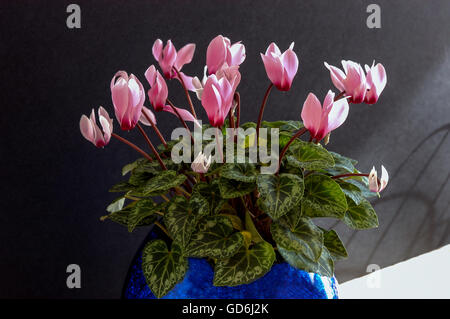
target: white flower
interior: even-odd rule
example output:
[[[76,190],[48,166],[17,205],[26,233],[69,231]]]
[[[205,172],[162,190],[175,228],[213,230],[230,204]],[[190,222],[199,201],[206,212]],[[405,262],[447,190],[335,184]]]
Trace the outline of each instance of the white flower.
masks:
[[[200,152],[191,165],[192,170],[197,173],[206,173],[208,170],[210,166],[211,162],[211,156],[210,154],[208,158],[201,152]]]

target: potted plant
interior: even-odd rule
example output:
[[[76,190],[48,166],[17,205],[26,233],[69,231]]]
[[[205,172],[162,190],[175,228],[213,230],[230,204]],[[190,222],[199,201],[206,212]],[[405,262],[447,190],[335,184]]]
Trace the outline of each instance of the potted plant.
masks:
[[[348,256],[337,232],[316,226],[315,219],[325,217],[339,219],[353,229],[366,229],[378,226],[377,216],[368,199],[382,191],[388,182],[388,175],[383,166],[380,179],[375,168],[367,174],[356,169],[356,161],[326,149],[331,132],[345,122],[351,104],[375,103],[386,84],[385,70],[381,64],[362,67],[353,61],[342,61],[343,70],[325,63],[338,94],[329,91],[322,102],[312,93],[307,96],[301,111],[301,120],[267,122],[262,120],[270,92],[274,87],[282,91],[288,91],[297,72],[298,59],[291,45],[283,54],[273,42],[261,56],[270,83],[263,99],[256,122],[240,123],[240,96],[237,89],[242,77],[238,67],[246,58],[244,45],[239,42],[232,44],[228,38],[219,35],[208,45],[203,79],[189,77],[181,71],[184,64],[191,62],[195,49],[194,43],[177,50],[169,39],[165,46],[160,39],[154,43],[152,52],[162,72],[153,65],[146,70],[145,76],[150,86],[147,97],[155,112],[171,112],[182,123],[182,128],[172,134],[172,140],[167,142],[158,129],[155,115],[144,103],[146,94],[142,83],[132,74],[119,70],[111,80],[111,93],[116,118],[122,130],[138,129],[149,147],[150,153],[113,132],[113,121],[103,107],[98,109],[99,126],[93,109],[89,118],[83,114],[80,121],[81,134],[98,147],[104,147],[112,137],[136,150],[143,156],[123,167],[122,174],[126,179],[109,189],[121,195],[106,208],[109,214],[100,218],[123,224],[131,232],[137,227],[154,225],[144,246],[134,262],[131,277],[127,285],[126,297],[215,298],[263,298],[324,298],[337,297],[336,284],[333,274],[335,261]],[[168,97],[167,79],[178,79],[186,95],[188,108],[177,108]],[[195,92],[208,117],[209,124],[203,124],[197,116],[189,91]],[[162,143],[155,147],[143,126],[149,126]]]

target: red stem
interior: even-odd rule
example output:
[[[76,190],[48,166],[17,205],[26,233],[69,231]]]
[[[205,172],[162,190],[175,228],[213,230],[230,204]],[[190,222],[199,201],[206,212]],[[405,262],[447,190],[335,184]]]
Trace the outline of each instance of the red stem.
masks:
[[[191,138],[192,143],[194,144],[194,140],[192,136],[192,134],[189,128],[184,120],[179,113],[177,109],[172,102],[168,99],[166,101],[176,114],[179,119],[180,120],[182,124],[189,133]]]
[[[157,159],[160,165],[163,170],[167,170],[167,168],[163,162],[156,149],[139,123],[137,123],[137,126],[139,130],[146,140],[155,156]]]
[[[111,133],[111,136],[126,144],[131,147],[135,150],[140,153],[147,159],[151,162],[154,160],[147,154],[147,153],[137,146],[124,138],[120,136],[115,133]]]
[[[145,117],[151,125],[157,135],[167,150],[168,147],[166,142],[163,136],[159,130],[156,125],[151,119],[150,117],[145,110],[142,110],[143,113]]]
[[[235,92],[234,98],[235,98],[237,103],[236,108],[236,128],[239,128],[240,122],[240,96],[239,92]]]
[[[302,128],[293,136],[283,148],[279,157],[279,164],[277,172],[277,175],[280,169],[282,161],[283,158],[289,147],[293,142],[296,139],[308,131],[306,128]]]
[[[176,69],[178,68],[173,67],[173,68],[176,72],[181,83],[185,92],[186,96],[187,99],[191,109],[191,111],[195,119],[197,119],[197,117],[194,109],[193,104],[186,86],[182,77],[181,76],[180,72]]]
[[[270,84],[266,91],[260,110],[258,118],[256,130],[256,134],[257,142],[259,141],[259,131],[263,115],[267,100],[272,88],[273,88],[273,83],[270,83]]]

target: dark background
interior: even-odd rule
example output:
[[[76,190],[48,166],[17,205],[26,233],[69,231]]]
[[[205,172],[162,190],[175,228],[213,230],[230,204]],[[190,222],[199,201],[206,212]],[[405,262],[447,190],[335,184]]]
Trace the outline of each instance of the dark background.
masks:
[[[302,104],[310,90],[321,98],[333,86],[323,61],[339,66],[341,58],[369,64],[374,60],[384,63],[388,74],[388,84],[377,105],[352,105],[348,121],[331,135],[330,148],[358,160],[360,170],[367,171],[384,163],[392,178],[381,199],[373,201],[381,222],[378,229],[356,232],[339,223],[337,229],[347,246],[350,258],[337,264],[336,275],[340,283],[365,274],[369,263],[385,267],[450,243],[449,206],[450,111],[448,102],[450,65],[450,1],[376,1],[381,7],[382,29],[366,28],[366,8],[370,1],[76,1],[81,7],[81,29],[67,29],[66,22],[68,1],[2,1],[0,5],[0,64],[2,80],[0,131],[1,146],[0,281],[0,297],[79,298],[118,298],[130,263],[148,229],[140,229],[131,234],[115,223],[98,221],[115,195],[107,192],[111,185],[121,180],[120,167],[136,158],[137,154],[113,140],[105,149],[97,149],[82,138],[78,128],[80,115],[102,104],[113,115],[109,86],[113,74],[120,68],[136,74],[148,88],[143,73],[154,61],[150,50],[155,39],[172,39],[178,49],[190,41],[197,44],[194,61],[183,69],[187,74],[202,74],[207,44],[217,34],[227,35],[233,42],[242,40],[247,50],[247,58],[240,68],[243,76],[239,89],[242,97],[242,121],[255,120],[268,81],[259,54],[274,40],[284,51],[293,40],[300,64],[292,89],[287,94],[274,90],[269,100],[265,115],[266,120],[299,119]],[[82,288],[70,290],[66,286],[66,266],[73,263],[79,264],[82,271]],[[159,126],[167,137],[177,124],[174,115],[158,114]],[[186,107],[180,84],[172,80],[169,85],[170,96],[178,105]],[[120,133],[146,147],[137,133]],[[199,103],[194,99],[198,112],[206,119]]]

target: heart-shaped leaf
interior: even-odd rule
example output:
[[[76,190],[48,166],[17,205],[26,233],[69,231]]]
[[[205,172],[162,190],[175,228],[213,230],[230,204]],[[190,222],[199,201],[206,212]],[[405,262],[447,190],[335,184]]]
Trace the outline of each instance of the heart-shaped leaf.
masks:
[[[308,272],[312,272],[317,273],[324,276],[332,277],[334,272],[334,263],[332,258],[326,247],[323,246],[321,255],[318,261],[314,262],[307,258],[302,254],[287,250],[277,245],[279,252],[285,260],[288,263],[295,268],[304,270]]]
[[[227,259],[218,260],[215,266],[214,271],[215,271],[213,284],[216,286],[235,286],[244,284],[248,284],[265,275],[271,268],[275,260],[275,253],[273,248],[269,243],[262,241],[248,248],[244,244],[235,255]]]
[[[164,221],[168,231],[172,237],[182,248],[186,247],[199,220],[204,216],[209,215],[209,207],[207,201],[202,197],[197,195],[193,195],[188,202],[184,197],[179,196],[169,205],[167,213],[164,216]]]
[[[341,155],[337,153],[333,152],[328,152],[332,155],[335,165],[327,170],[333,175],[348,173],[354,173],[356,169],[355,169],[354,165],[356,165],[357,161]]]
[[[323,232],[324,240],[324,244],[333,258],[338,259],[347,258],[348,256],[347,252],[344,245],[335,230],[322,230]]]
[[[296,175],[285,173],[278,175],[258,174],[257,180],[258,190],[261,196],[258,201],[261,209],[273,219],[276,220],[287,213],[299,203],[303,195],[304,188],[303,179]]]
[[[270,122],[266,121],[262,121],[261,126],[261,127],[274,128],[278,128],[282,131],[297,131],[304,127],[303,123],[300,121],[294,121],[290,120],[286,121],[280,121],[282,120],[278,121]]]
[[[304,214],[309,217],[328,217],[343,218],[344,214],[347,209],[347,203],[345,195],[338,184],[334,180],[327,176],[323,175],[310,175],[305,178],[305,193],[302,202],[302,206]]]
[[[186,175],[180,174],[175,171],[169,170],[159,172],[159,173],[148,181],[144,187],[143,192],[148,196],[154,196],[166,193],[168,190],[181,184],[186,180]]]
[[[183,257],[181,248],[175,243],[173,243],[170,251],[169,251],[165,242],[161,240],[153,240],[146,244],[142,253],[142,268],[146,281],[152,292],[157,298],[160,298],[167,294],[175,285],[183,279],[188,268],[188,263],[187,258]]]
[[[349,205],[347,213],[345,211],[344,221],[348,226],[354,229],[365,229],[376,228],[379,224],[377,215],[370,202],[365,199],[363,199],[358,206],[351,200],[348,201]]]
[[[346,182],[346,181],[339,180],[337,181],[342,190],[347,197],[347,199],[351,199],[356,205],[359,205],[364,198],[361,191],[358,187],[351,183]]]
[[[256,184],[254,182],[248,183],[230,179],[226,178],[219,178],[219,186],[221,197],[227,199],[236,198],[251,193],[256,188]]]
[[[138,201],[134,207],[134,209],[131,209],[128,218],[128,231],[131,232],[139,225],[141,225],[144,223],[148,225],[154,223],[158,217],[155,216],[155,212],[160,210],[160,205],[156,205],[151,199],[144,199]]]
[[[199,223],[197,227],[197,231],[193,234],[190,242],[186,249],[185,254],[191,257],[207,257],[219,259],[227,258],[235,254],[243,244],[243,235],[239,232],[234,232],[233,225],[228,217],[218,215],[220,216],[215,216],[203,218]]]
[[[290,251],[291,251],[301,254],[312,261],[316,262],[321,255],[323,244],[323,232],[308,218],[299,217],[294,225],[292,222],[292,218],[289,219],[285,216],[278,221],[271,224],[271,233],[278,246]],[[300,212],[291,212],[288,214],[293,214],[300,215]]]
[[[319,145],[313,143],[296,140],[290,147],[287,154],[287,159],[292,165],[309,170],[314,170],[326,168],[334,166],[334,161],[332,156],[326,149]]]
[[[250,183],[255,182],[257,173],[256,169],[254,164],[248,163],[228,163],[223,165],[220,175],[225,178],[243,182]]]
[[[209,205],[210,213],[213,215],[219,213],[228,201],[221,197],[219,186],[219,180],[215,179],[212,183],[200,182],[195,185],[193,189],[193,195],[197,194],[202,197],[206,199]]]

